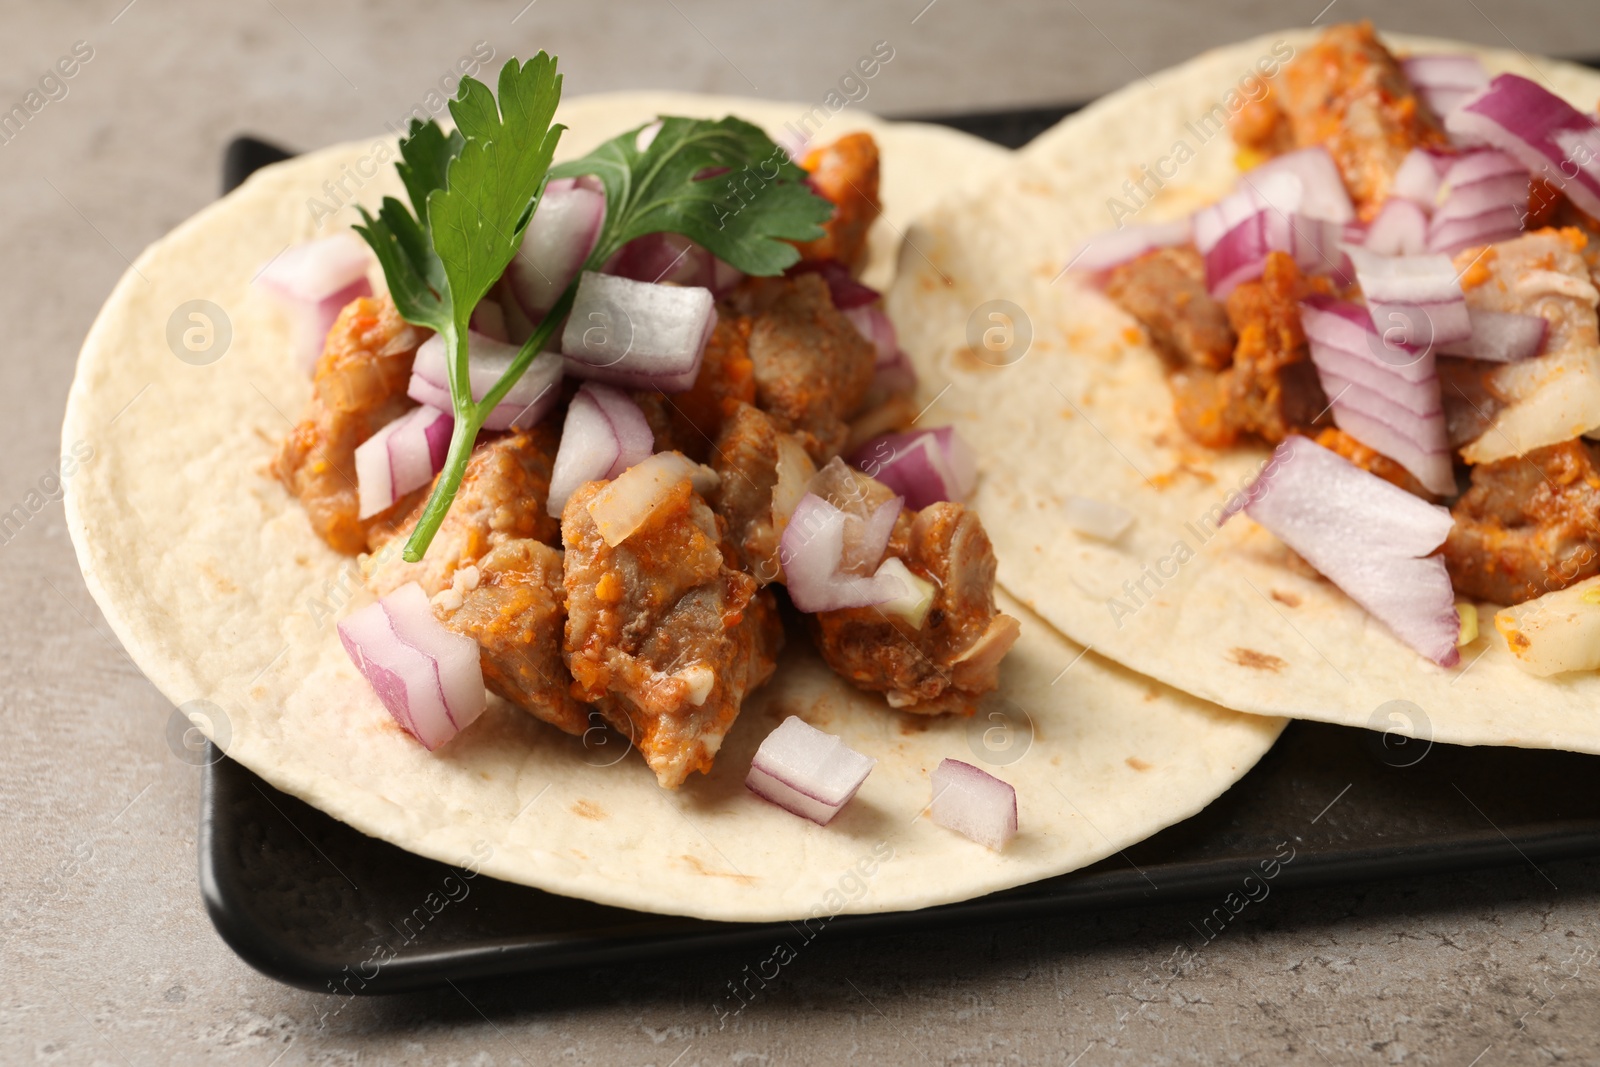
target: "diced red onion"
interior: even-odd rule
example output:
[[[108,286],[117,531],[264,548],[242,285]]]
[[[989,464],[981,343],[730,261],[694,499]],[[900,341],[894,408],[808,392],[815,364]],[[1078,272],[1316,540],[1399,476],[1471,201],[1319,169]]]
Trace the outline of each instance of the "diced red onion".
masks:
[[[878,761],[850,749],[840,738],[812,727],[796,716],[790,716],[764,739],[755,755],[745,784],[751,791],[786,810],[825,826],[855,795]]]
[[[412,581],[338,622],[337,629],[348,655],[397,723],[432,752],[475,721],[483,713],[487,702],[477,642],[449,630],[436,620],[424,590]]]
[[[1430,212],[1435,204],[1443,178],[1442,168],[1450,159],[1421,148],[1415,148],[1409,151],[1396,172],[1390,188],[1389,196],[1410,200]]]
[[[1372,324],[1359,322],[1360,307],[1314,294],[1301,303],[1302,325],[1308,339],[1311,357],[1330,402],[1335,423],[1354,438],[1399,463],[1433,493],[1453,496],[1455,489],[1454,472],[1433,352],[1407,353],[1408,361],[1395,362],[1388,358],[1388,349]]]
[[[1445,179],[1447,191],[1444,200],[1434,212],[1429,234],[1429,248],[1434,251],[1451,253],[1472,245],[1492,243],[1512,237],[1521,232],[1528,214],[1530,195],[1529,177],[1521,164],[1507,154],[1492,150],[1483,150],[1460,157],[1450,168]]]
[[[1187,244],[1191,238],[1191,219],[1185,218],[1166,222],[1128,226],[1094,235],[1079,245],[1068,260],[1069,267],[1074,273],[1093,274],[1106,271],[1157,249]]]
[[[328,332],[341,310],[352,301],[374,293],[367,276],[371,257],[365,242],[348,231],[288,248],[263,268],[255,280],[283,306],[291,318],[291,344],[295,360],[308,374],[313,372],[322,353]]]
[[[946,758],[942,760],[930,776],[932,795],[930,815],[933,821],[995,851],[1001,851],[1018,831],[1017,797],[1014,787],[970,764]]]
[[[849,464],[875,478],[906,499],[908,507],[918,511],[937,501],[963,501],[975,487],[977,474],[975,453],[952,426],[884,435],[866,442],[851,455]]]
[[[449,413],[424,404],[388,423],[356,448],[354,455],[359,503],[358,518],[365,519],[384,511],[406,494],[430,483],[444,465],[454,421]]]
[[[577,376],[632,388],[653,388],[667,393],[691,388],[698,374],[703,353],[717,321],[713,295],[707,288],[661,285],[593,272],[584,272],[561,340],[569,371]]]
[[[1108,542],[1116,542],[1130,528],[1135,519],[1135,514],[1116,504],[1088,497],[1069,495],[1063,502],[1062,509],[1063,517],[1069,526],[1091,537]]]
[[[902,503],[899,498],[877,509],[865,525],[859,544],[851,547],[857,563],[880,568],[870,576],[845,569],[847,524],[850,516],[814,493],[807,493],[796,507],[780,539],[780,559],[791,600],[799,611],[809,613],[880,605],[907,592],[903,582],[881,570],[880,559]],[[877,553],[871,553],[869,541],[877,543]]]
[[[521,429],[536,425],[558,403],[564,363],[555,353],[547,352],[535,356],[528,368],[491,412],[483,426],[490,430]],[[419,346],[408,385],[408,395],[419,402],[446,410],[453,410],[449,387],[446,346],[442,337],[436,334]],[[511,365],[520,350],[520,346],[498,341],[486,336],[468,332],[469,377],[473,399],[480,402]]]
[[[603,383],[587,382],[578,390],[568,408],[550,480],[547,508],[549,514],[559,517],[568,499],[577,488],[589,481],[613,479],[650,456],[654,446],[653,433],[641,410],[627,394]]]
[[[518,252],[508,265],[506,277],[518,302],[529,317],[537,322],[560,298],[592,251],[605,216],[606,206],[603,184],[591,176],[550,180],[522,238]]]
[[[1442,346],[1438,350],[1443,354],[1494,362],[1515,362],[1537,356],[1543,347],[1549,324],[1543,316],[1477,309],[1469,306],[1468,312],[1473,334],[1465,341]]]
[[[654,233],[632,240],[621,249],[601,268],[603,273],[645,282],[707,288],[720,297],[739,283],[745,277],[741,272],[717,258],[707,249],[683,235],[672,233]]]
[[[1414,88],[1436,115],[1446,116],[1467,99],[1483,89],[1488,83],[1488,76],[1480,60],[1473,56],[1457,54],[1412,55],[1401,61],[1402,68]]]
[[[651,455],[619,474],[589,500],[587,509],[602,537],[610,547],[616,547],[644,524],[684,481],[690,482],[697,490],[705,492],[715,485],[715,474],[677,452],[662,452]]]
[[[881,293],[857,280],[845,265],[836,260],[804,261],[789,270],[791,276],[806,273],[819,273],[827,283],[833,303],[838,310],[845,312],[877,303],[881,298]]]
[[[1285,217],[1297,210],[1304,197],[1304,183],[1298,175],[1287,171],[1280,171],[1253,180],[1247,185],[1243,184],[1217,202],[1195,212],[1192,224],[1194,244],[1202,254],[1208,254],[1230,231],[1267,208],[1275,209],[1276,214]]]
[[[1600,122],[1527,78],[1511,74],[1500,74],[1486,88],[1445,117],[1446,128],[1452,133],[1474,138],[1513,156],[1528,172],[1560,188],[1579,209],[1591,216],[1600,216]]]
[[[1448,256],[1442,254],[1395,256],[1383,256],[1360,248],[1348,250],[1371,317],[1379,332],[1413,349],[1426,350],[1438,344],[1464,340],[1471,334],[1465,299],[1456,269]]]
[[[1260,477],[1246,491],[1242,509],[1391,630],[1405,644],[1445,667],[1457,665],[1460,621],[1444,560],[1431,554],[1443,543],[1454,521],[1450,513],[1362,469],[1302,436],[1291,435],[1280,444]]]
[[[1417,255],[1428,251],[1429,216],[1427,210],[1416,201],[1392,195],[1384,204],[1378,215],[1369,226],[1362,243],[1367,250],[1386,256]]]
[[[1275,251],[1287,252],[1307,273],[1328,273],[1337,275],[1347,284],[1350,276],[1345,246],[1352,236],[1352,224],[1318,219],[1291,213],[1286,214],[1270,205],[1258,209],[1225,234],[1205,255],[1208,290],[1218,300],[1225,299],[1239,284],[1262,277],[1268,256]]]
[[[893,324],[880,304],[875,303],[870,305],[853,307],[843,311],[844,316],[852,323],[864,338],[874,343],[876,352],[875,365],[880,367],[895,362],[899,353],[897,333]]]
[[[1285,213],[1296,213],[1305,217],[1337,223],[1347,223],[1355,220],[1355,211],[1336,163],[1327,148],[1317,145],[1273,157],[1240,176],[1240,185],[1256,192],[1264,203],[1273,204]],[[1291,202],[1268,188],[1268,182],[1283,174],[1293,174],[1300,182],[1300,194]]]
[[[505,312],[501,305],[493,300],[484,299],[474,309],[469,320],[469,330],[502,343],[510,343]]]

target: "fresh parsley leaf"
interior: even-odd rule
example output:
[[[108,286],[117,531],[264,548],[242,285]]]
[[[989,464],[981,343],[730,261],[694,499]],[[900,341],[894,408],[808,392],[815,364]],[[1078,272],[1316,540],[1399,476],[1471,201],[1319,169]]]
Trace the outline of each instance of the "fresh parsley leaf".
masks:
[[[664,116],[659,131],[643,152],[638,149],[638,129],[606,142],[585,157],[553,168],[552,177],[596,176],[605,185],[607,210],[602,232],[588,265],[593,269],[630,241],[652,233],[669,232],[689,237],[735,268],[752,275],[778,275],[798,260],[799,252],[790,242],[811,240],[823,236],[822,226],[834,207],[804,184],[805,173],[760,128],[732,116],[716,121]],[[697,178],[706,171],[721,172],[714,177]]]
[[[462,150],[464,138],[458,129],[445,134],[436,122],[413,119],[407,137],[400,142],[401,160],[396,162],[396,168],[405,186],[417,219],[425,225],[427,221],[427,198],[432,191],[446,187],[449,164]]]

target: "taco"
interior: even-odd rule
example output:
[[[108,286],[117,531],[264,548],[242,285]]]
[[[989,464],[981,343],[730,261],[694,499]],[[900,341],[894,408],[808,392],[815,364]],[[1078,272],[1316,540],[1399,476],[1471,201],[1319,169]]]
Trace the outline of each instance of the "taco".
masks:
[[[1272,35],[1216,51],[1110,96],[1040,137],[995,184],[940,206],[910,235],[929,263],[908,259],[888,301],[936,411],[972,440],[984,464],[974,504],[996,542],[1000,584],[1076,641],[1164,682],[1241,711],[1324,720],[1456,743],[1600,750],[1600,444],[1600,342],[1596,328],[1597,193],[1600,75],[1568,64],[1378,33],[1359,24]]]
[[[1005,154],[949,131],[843,115],[785,153],[744,117],[778,133],[813,109],[752,101],[631,95],[565,101],[550,174],[552,72],[544,56],[503,72],[498,95],[469,80],[453,108],[459,131],[415,125],[407,138],[331,148],[267,168],[147,250],[117,286],[84,345],[63,432],[95,450],[67,497],[69,524],[89,588],[141,670],[232,757],[277,787],[400,847],[498,877],[618,906],[731,921],[916,908],[1000,889],[1086,865],[1198,810],[1246,771],[1274,741],[1283,721],[1227,713],[1085,653],[993,587],[994,557],[981,522],[956,498],[971,485],[966,452],[946,428],[919,434],[891,324],[863,279],[887,279],[908,216],[966,180],[983,181]],[[888,442],[876,479],[844,465],[838,454]],[[457,294],[474,301],[464,325],[438,313]]]

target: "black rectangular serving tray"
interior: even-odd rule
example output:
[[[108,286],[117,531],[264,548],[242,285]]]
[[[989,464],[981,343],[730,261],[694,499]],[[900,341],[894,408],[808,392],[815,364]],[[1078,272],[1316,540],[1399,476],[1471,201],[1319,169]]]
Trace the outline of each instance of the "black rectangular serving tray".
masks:
[[[833,938],[944,929],[1196,899],[1225,903],[1259,890],[1263,870],[1271,870],[1273,889],[1445,873],[1504,864],[1524,864],[1537,876],[1543,861],[1600,854],[1600,757],[1548,751],[1447,746],[1316,723],[1295,722],[1256,768],[1201,813],[1087,869],[974,900],[911,912],[836,917],[827,925]],[[722,923],[630,912],[478,876],[463,882],[459,871],[368,837],[273,787],[209,747],[201,797],[198,874],[207,911],[223,939],[251,966],[290,985],[343,995],[396,992],[470,980],[769,945],[794,931],[790,924]],[[1075,109],[1067,107],[931,119],[1017,148]],[[287,157],[282,148],[241,137],[227,147],[224,192],[260,167]],[[443,893],[451,899],[436,912],[423,906]]]

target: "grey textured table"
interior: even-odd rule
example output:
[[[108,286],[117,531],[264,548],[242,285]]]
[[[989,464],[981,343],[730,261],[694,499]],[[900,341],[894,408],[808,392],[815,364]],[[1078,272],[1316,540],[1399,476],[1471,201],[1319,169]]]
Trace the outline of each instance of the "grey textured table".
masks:
[[[721,1030],[711,1007],[748,959],[721,957],[380,1000],[343,1001],[284,988],[248,970],[214,935],[197,896],[194,866],[198,772],[172,755],[164,736],[171,709],[122,654],[79,580],[58,502],[46,502],[0,549],[0,647],[6,677],[0,707],[0,1062],[145,1064],[192,1063],[645,1064],[1250,1062],[1486,1064],[1600,1060],[1600,861],[1516,867],[1448,880],[1272,895],[1171,975],[1177,945],[1195,946],[1193,906],[928,937],[817,945]],[[864,105],[888,114],[946,112],[1081,100],[1214,45],[1291,22],[1381,15],[1386,28],[1453,35],[1535,53],[1600,54],[1600,26],[1591,3],[1442,0],[1405,4],[1236,1],[1225,5],[1067,0],[1065,4],[960,0],[717,5],[686,0],[581,5],[567,0],[342,5],[276,0],[200,6],[160,0],[43,4],[8,1],[0,11],[0,98],[7,110],[81,40],[93,55],[0,152],[0,318],[8,334],[0,372],[0,512],[50,489],[61,409],[78,345],[100,301],[138,250],[214,197],[220,148],[241,130],[305,147],[366,135],[397,119],[480,40],[502,57],[543,47],[562,55],[569,93],[648,86],[817,100],[874,40],[890,40],[898,52]]]

